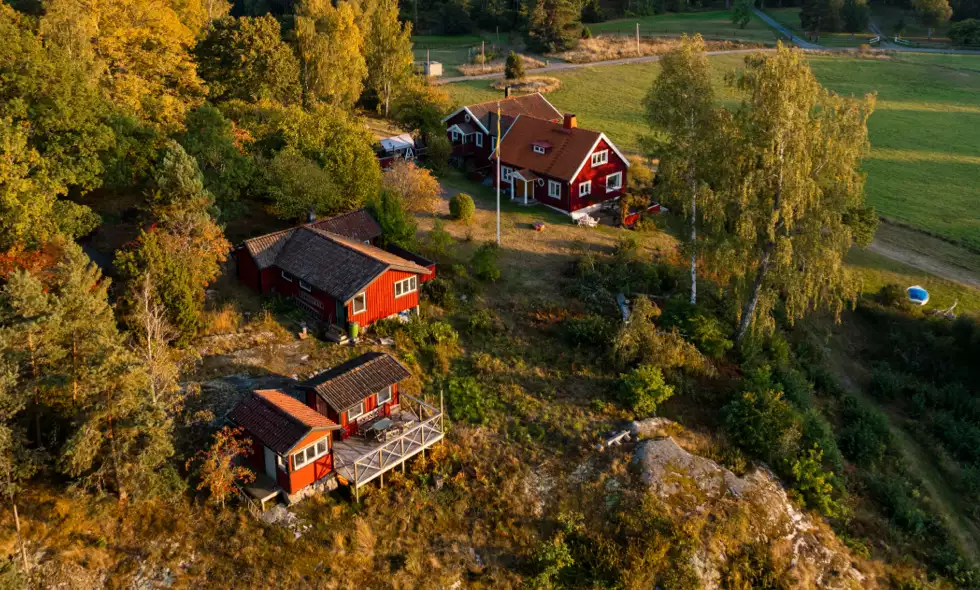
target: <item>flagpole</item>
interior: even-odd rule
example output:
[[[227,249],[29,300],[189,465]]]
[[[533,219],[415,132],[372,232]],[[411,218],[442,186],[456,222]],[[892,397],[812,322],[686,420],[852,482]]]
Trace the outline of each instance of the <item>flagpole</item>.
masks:
[[[496,161],[496,242],[499,247],[501,243],[500,216],[500,198],[501,166],[500,158],[501,144],[502,137],[500,131],[500,104],[498,100],[497,119]]]

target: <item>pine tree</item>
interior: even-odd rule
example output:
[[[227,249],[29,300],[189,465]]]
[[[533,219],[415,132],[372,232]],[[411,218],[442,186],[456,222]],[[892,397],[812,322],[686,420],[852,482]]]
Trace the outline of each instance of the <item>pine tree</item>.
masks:
[[[378,97],[379,106],[386,118],[389,114],[391,100],[398,88],[412,73],[413,59],[411,39],[411,23],[402,24],[398,21],[398,5],[392,0],[386,0],[373,13],[365,47],[369,86]]]
[[[361,96],[368,73],[364,55],[364,42],[361,31],[356,24],[354,10],[347,2],[335,7],[329,0],[304,0],[297,6],[296,27],[297,47],[301,62],[301,76],[305,102],[319,100],[350,110]]]
[[[645,142],[652,155],[661,159],[658,168],[659,188],[665,200],[682,210],[689,217],[690,237],[689,245],[691,286],[690,301],[694,305],[697,300],[697,278],[699,202],[703,211],[711,214],[717,199],[712,187],[718,181],[712,177],[715,159],[724,156],[718,152],[718,128],[723,122],[719,110],[715,108],[710,66],[702,38],[697,34],[694,38],[683,37],[680,46],[661,57],[661,71],[644,100],[647,121],[660,135]]]
[[[732,182],[725,205],[724,231],[713,237],[719,262],[734,272],[733,294],[742,309],[735,341],[741,341],[755,321],[767,329],[773,325],[772,310],[781,303],[790,322],[817,307],[828,307],[839,315],[845,304],[856,296],[856,284],[842,261],[854,241],[854,231],[848,223],[848,213],[864,206],[863,176],[859,170],[860,158],[869,150],[866,123],[875,103],[871,95],[863,100],[844,99],[820,87],[801,52],[778,45],[776,53],[749,57],[745,71],[731,78],[735,87],[747,95],[735,117],[736,143],[725,162]]]

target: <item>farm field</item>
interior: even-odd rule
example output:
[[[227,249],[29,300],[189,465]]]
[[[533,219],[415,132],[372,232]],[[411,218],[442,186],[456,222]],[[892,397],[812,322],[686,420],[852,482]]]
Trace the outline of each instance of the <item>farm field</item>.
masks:
[[[740,29],[731,22],[731,11],[714,11],[683,13],[672,13],[635,18],[629,18],[606,21],[601,23],[591,23],[587,25],[593,34],[614,33],[634,35],[639,22],[641,35],[646,36],[668,35],[677,36],[683,33],[691,34],[700,33],[704,38],[764,42],[776,42],[776,36],[773,30],[754,15],[745,29]]]
[[[885,217],[972,248],[980,250],[980,214],[976,206],[980,190],[975,181],[980,158],[980,80],[980,56],[905,54],[879,59],[815,55],[810,60],[814,73],[824,85],[842,94],[856,96],[876,91],[878,95],[876,110],[869,122],[872,150],[865,162],[869,202]],[[553,74],[562,81],[562,88],[548,97],[560,109],[577,113],[581,126],[603,130],[623,151],[639,152],[639,136],[646,131],[640,102],[660,69],[656,63],[586,68]],[[445,87],[459,104],[488,100],[500,95],[485,81],[467,81]],[[723,101],[733,105],[738,98],[724,86],[724,74],[741,66],[743,55],[713,56],[714,78]],[[614,80],[616,101],[597,101],[596,97],[606,94]]]

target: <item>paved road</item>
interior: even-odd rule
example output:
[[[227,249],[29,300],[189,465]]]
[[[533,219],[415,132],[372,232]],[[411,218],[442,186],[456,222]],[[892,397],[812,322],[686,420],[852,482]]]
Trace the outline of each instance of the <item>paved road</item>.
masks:
[[[801,38],[760,10],[755,8],[753,10],[756,16],[768,24],[768,25],[792,40],[798,47],[805,49],[824,49],[819,45],[811,43]]]
[[[527,71],[534,74],[591,67],[619,65],[655,62],[660,60],[660,55],[645,56],[583,63],[574,63],[564,62],[556,63],[540,68],[532,69]],[[439,79],[432,83],[438,85],[455,83],[472,80],[481,80],[503,78],[503,72]],[[765,48],[742,49],[717,51],[709,51],[706,55],[742,54],[774,50]]]

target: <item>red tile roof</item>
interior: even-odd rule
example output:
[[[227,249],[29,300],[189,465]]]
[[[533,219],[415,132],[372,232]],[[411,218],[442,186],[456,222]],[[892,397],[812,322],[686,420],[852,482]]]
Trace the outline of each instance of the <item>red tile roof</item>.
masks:
[[[250,393],[235,406],[230,415],[231,420],[236,424],[243,427],[263,444],[280,455],[286,455],[313,431],[320,430],[327,432],[339,429],[340,426],[296,399],[278,390],[257,390]]]
[[[540,174],[568,181],[572,181],[584,162],[589,156],[602,135],[598,132],[576,127],[568,129],[561,124],[530,117],[519,117],[504,136],[500,146],[502,163],[518,168],[524,168]],[[552,146],[543,154],[535,153],[532,145],[548,142]]]

